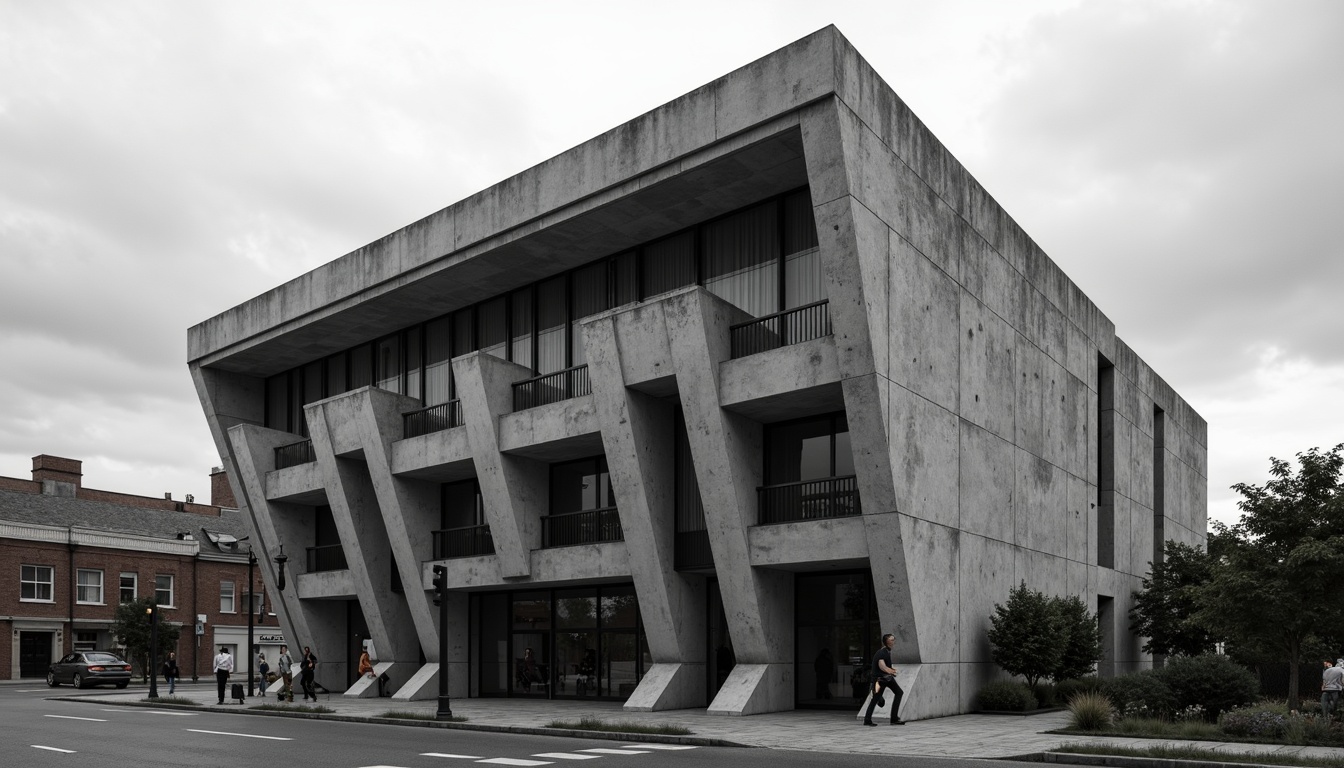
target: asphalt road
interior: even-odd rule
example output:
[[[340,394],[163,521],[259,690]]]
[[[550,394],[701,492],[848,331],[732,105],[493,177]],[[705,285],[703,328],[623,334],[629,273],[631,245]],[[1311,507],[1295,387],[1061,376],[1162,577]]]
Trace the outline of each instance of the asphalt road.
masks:
[[[730,765],[734,768],[787,768],[815,766],[967,768],[976,764],[1004,768],[1005,762],[841,754],[744,748],[692,747],[644,743],[635,734],[627,742],[286,718],[207,711],[198,712],[105,705],[96,702],[67,702],[46,700],[54,693],[40,683],[33,686],[0,686],[0,763],[17,768],[56,766],[85,768],[258,766],[279,765],[288,768],[438,768],[480,765],[528,766],[581,764],[593,768],[705,768]],[[62,687],[59,696],[73,693]]]

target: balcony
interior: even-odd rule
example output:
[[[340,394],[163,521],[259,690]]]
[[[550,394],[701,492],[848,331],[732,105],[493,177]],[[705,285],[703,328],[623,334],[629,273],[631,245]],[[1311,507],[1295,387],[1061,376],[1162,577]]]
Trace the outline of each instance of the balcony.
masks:
[[[307,555],[307,572],[312,572],[345,570],[349,567],[341,544],[308,547],[306,551]]]
[[[735,359],[823,337],[832,334],[829,312],[828,299],[730,326],[730,344],[731,358]]]
[[[476,525],[433,531],[433,550],[435,559],[457,558],[493,554],[495,550],[491,533],[488,525]]]
[[[542,547],[547,548],[606,542],[624,541],[623,532],[616,507],[599,509],[545,516],[541,518],[542,526]]]
[[[861,506],[855,476],[844,476],[758,487],[758,524],[770,524],[852,516],[861,514]]]
[[[588,368],[586,364],[513,383],[513,400],[515,412],[590,394],[592,391]]]
[[[296,466],[317,461],[312,440],[308,439],[275,448],[275,466],[277,470]]]
[[[464,425],[462,407],[460,400],[451,401],[404,413],[403,418],[403,436],[408,439]]]

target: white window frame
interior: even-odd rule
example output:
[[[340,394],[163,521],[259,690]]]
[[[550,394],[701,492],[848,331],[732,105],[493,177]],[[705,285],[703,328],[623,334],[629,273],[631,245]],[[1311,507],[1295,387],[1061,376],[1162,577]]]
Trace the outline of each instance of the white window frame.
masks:
[[[121,603],[133,602],[138,596],[138,573],[130,572],[121,572],[119,578],[119,599]],[[129,601],[123,592],[126,588],[125,583],[128,578],[130,579],[130,585],[131,593]]]
[[[175,608],[175,597],[174,592],[175,580],[174,575],[170,574],[156,574],[155,579],[155,596],[156,604],[161,608]],[[167,592],[168,599],[165,601],[159,598],[161,592]],[[167,580],[167,585],[166,589],[160,586],[160,582],[165,579]]]
[[[20,602],[49,603],[54,603],[54,566],[21,564],[20,584]],[[25,589],[31,585],[33,597],[24,597]],[[31,578],[26,578],[28,569],[32,569]],[[45,585],[46,597],[40,596]],[[45,581],[40,577],[45,573]]]
[[[76,603],[86,605],[103,605],[104,572],[99,569],[81,569],[76,571]],[[86,577],[96,577],[96,584],[92,581],[86,582]]]
[[[220,613],[228,614],[232,614],[236,613],[237,606],[235,582],[231,580],[222,580],[220,583]],[[227,598],[227,608],[225,607]]]

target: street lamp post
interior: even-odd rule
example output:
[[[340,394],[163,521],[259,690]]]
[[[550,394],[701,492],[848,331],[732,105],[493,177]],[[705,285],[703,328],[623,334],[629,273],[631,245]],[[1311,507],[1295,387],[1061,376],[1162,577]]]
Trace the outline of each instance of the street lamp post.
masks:
[[[158,698],[157,681],[157,645],[158,639],[157,634],[158,614],[157,605],[153,604],[146,609],[151,625],[150,667],[148,671],[150,680],[149,689],[149,698],[153,699]]]
[[[254,579],[254,570],[257,560],[250,544],[248,554],[248,563],[247,590],[248,604],[247,608],[248,616],[248,696],[252,698],[255,694],[254,681],[254,666],[256,659],[256,649],[254,645],[254,601],[253,597]]]
[[[433,581],[435,592],[434,602],[439,607],[439,673],[438,678],[439,686],[437,720],[452,720],[452,715],[448,687],[447,631],[448,623],[447,589],[446,566],[434,565],[432,569],[434,574]]]

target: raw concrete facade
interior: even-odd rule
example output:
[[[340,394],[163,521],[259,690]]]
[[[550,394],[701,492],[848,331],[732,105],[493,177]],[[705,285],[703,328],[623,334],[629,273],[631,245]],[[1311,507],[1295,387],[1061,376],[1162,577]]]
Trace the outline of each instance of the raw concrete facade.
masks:
[[[859,568],[870,574],[883,630],[894,632],[908,719],[968,711],[980,686],[997,677],[985,635],[991,610],[1019,581],[1052,594],[1077,594],[1101,612],[1107,644],[1103,675],[1150,664],[1126,626],[1130,598],[1164,538],[1202,544],[1206,522],[1206,423],[1116,335],[1114,326],[995,202],[834,28],[824,29],[539,165],[194,327],[189,332],[189,366],[221,456],[262,548],[297,553],[312,538],[311,505],[328,504],[350,568],[309,574],[296,556],[278,606],[286,634],[340,665],[344,601],[357,603],[398,698],[432,696],[440,663],[447,665],[452,696],[474,693],[469,593],[532,585],[634,583],[651,662],[625,705],[640,711],[694,706],[739,716],[795,707],[795,577],[831,568]],[[421,400],[368,386],[309,403],[302,410],[315,461],[276,470],[275,450],[301,436],[266,427],[265,380],[278,372],[768,197],[804,187],[810,196],[832,333],[733,360],[728,329],[751,315],[697,285],[586,316],[579,325],[592,393],[518,411],[510,387],[536,372],[478,351],[452,360],[463,425],[404,439],[401,414],[421,407]],[[845,412],[862,515],[756,525],[764,426],[805,414]],[[707,691],[706,574],[675,569],[672,515],[674,408],[684,423],[736,665],[715,692]],[[624,540],[541,548],[549,462],[595,453],[606,455]],[[436,560],[427,532],[438,526],[439,483],[476,478],[495,553]],[[451,617],[447,659],[438,658],[437,611],[429,594],[431,564],[448,567]],[[346,695],[372,695],[369,684],[358,680]],[[275,586],[275,565],[262,560],[268,585]]]

